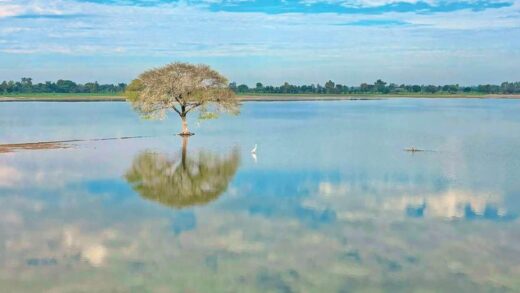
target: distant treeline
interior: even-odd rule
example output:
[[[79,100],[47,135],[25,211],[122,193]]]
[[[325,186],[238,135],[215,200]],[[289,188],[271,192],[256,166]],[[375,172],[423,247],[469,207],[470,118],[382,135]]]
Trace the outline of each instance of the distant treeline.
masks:
[[[490,94],[520,94],[520,82],[504,82],[499,85],[488,84],[472,86],[461,86],[457,84],[443,85],[412,85],[389,83],[379,80],[371,84],[363,83],[358,86],[349,86],[335,83],[330,80],[323,85],[318,84],[304,85],[293,85],[286,82],[282,85],[278,86],[263,85],[259,81],[254,88],[244,84],[237,85],[234,81],[228,86],[236,93],[280,94],[405,94],[409,93],[414,94],[460,94],[467,93]],[[76,83],[70,80],[59,80],[55,82],[33,83],[31,78],[23,78],[19,81],[3,81],[0,85],[0,94],[46,93],[119,93],[123,92],[128,84],[123,83],[115,84],[100,84],[97,82],[89,82],[84,84]]]
[[[411,85],[388,83],[378,79],[374,84],[363,83],[358,86],[349,86],[335,83],[329,79],[323,86],[319,84],[303,85],[292,85],[287,82],[280,86],[272,86],[264,85],[259,82],[253,89],[244,84],[238,85],[234,82],[230,84],[230,88],[237,93],[285,94],[401,94],[405,93],[420,94],[420,93],[429,94],[441,93],[446,94],[470,93],[491,94],[520,94],[520,82],[504,82],[499,85],[488,84],[473,86],[461,86],[457,84],[445,85]]]
[[[90,82],[83,84],[78,83],[68,80],[60,80],[53,82],[48,81],[44,83],[33,83],[31,78],[22,78],[21,81],[3,81],[0,85],[0,94],[12,94],[35,93],[116,93],[123,92],[126,87],[126,83],[112,84],[100,84],[97,82]]]

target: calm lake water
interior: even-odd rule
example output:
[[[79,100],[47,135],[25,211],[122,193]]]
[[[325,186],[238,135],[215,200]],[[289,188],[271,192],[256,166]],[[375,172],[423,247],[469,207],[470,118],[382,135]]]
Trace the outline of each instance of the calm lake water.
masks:
[[[241,115],[197,123],[196,116],[189,123],[196,136],[190,138],[183,154],[182,139],[174,135],[181,127],[176,117],[157,122],[140,120],[127,103],[0,103],[0,144],[72,140],[86,140],[21,149],[5,148],[0,155],[0,284],[1,292],[435,292],[520,292],[520,100],[438,99],[394,99],[371,101],[244,103]],[[402,150],[414,146],[427,151],[412,153]],[[259,149],[255,158],[249,152],[256,143]],[[115,140],[91,140],[119,137],[139,137]]]

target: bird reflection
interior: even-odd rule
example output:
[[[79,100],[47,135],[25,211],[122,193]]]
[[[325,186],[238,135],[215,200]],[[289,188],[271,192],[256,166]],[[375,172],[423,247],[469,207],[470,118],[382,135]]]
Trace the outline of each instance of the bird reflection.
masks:
[[[164,153],[144,152],[136,156],[131,167],[126,173],[125,178],[142,197],[174,208],[182,208],[197,205],[202,205],[213,201],[227,189],[229,183],[234,176],[238,168],[240,160],[239,150],[235,149],[225,156],[206,151],[201,151],[194,154],[187,154],[187,138],[184,137],[181,157],[170,156]]]

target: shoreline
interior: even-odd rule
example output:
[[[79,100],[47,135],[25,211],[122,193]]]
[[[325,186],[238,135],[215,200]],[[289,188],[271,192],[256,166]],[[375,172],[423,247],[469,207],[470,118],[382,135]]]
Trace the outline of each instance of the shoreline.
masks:
[[[520,99],[520,94],[506,94],[502,95],[498,94],[488,95],[459,95],[455,94],[451,95],[368,95],[297,95],[280,95],[239,95],[237,99],[241,102],[273,102],[296,101],[337,101],[348,100],[352,101],[361,100],[405,99],[407,98],[426,99]],[[126,98],[119,96],[93,96],[87,97],[70,95],[72,96],[54,97],[41,96],[43,97],[32,96],[25,97],[21,96],[14,97],[12,96],[0,96],[0,103],[3,102],[126,102]]]

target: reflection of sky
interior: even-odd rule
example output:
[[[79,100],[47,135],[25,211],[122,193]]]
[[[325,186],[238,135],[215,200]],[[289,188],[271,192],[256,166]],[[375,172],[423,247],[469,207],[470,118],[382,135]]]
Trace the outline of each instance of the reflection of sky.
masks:
[[[520,157],[515,150],[520,138],[511,134],[520,130],[518,101],[432,100],[405,100],[316,103],[246,103],[240,116],[202,122],[188,144],[189,155],[204,150],[224,155],[237,145],[242,151],[241,165],[225,193],[207,205],[176,210],[143,199],[131,189],[123,177],[138,154],[147,149],[177,157],[180,150],[180,139],[172,135],[178,127],[178,121],[140,122],[125,104],[56,104],[18,104],[0,105],[1,120],[11,126],[0,130],[0,140],[12,142],[146,135],[150,138],[96,142],[79,142],[71,149],[19,152],[0,155],[0,239],[6,247],[1,253],[0,279],[15,278],[22,273],[32,274],[24,280],[47,288],[38,278],[64,274],[87,288],[109,291],[116,286],[108,280],[95,285],[87,280],[115,275],[132,280],[142,288],[158,288],[168,279],[182,289],[195,288],[201,291],[214,280],[227,280],[227,286],[253,288],[261,292],[274,288],[299,289],[301,284],[338,291],[340,287],[366,289],[369,284],[387,284],[404,289],[439,289],[443,283],[445,291],[465,291],[494,289],[495,272],[501,273],[505,288],[516,288],[518,256],[518,216],[520,205],[517,196]],[[99,115],[92,122],[75,118],[77,105],[82,115]],[[412,145],[432,151],[412,154],[401,150]],[[421,279],[418,273],[435,272],[433,284]],[[18,124],[36,110],[55,114],[38,116]],[[249,157],[249,150],[258,143],[257,163]],[[146,282],[134,276],[157,275]],[[204,280],[193,280],[200,273],[208,277]]]

